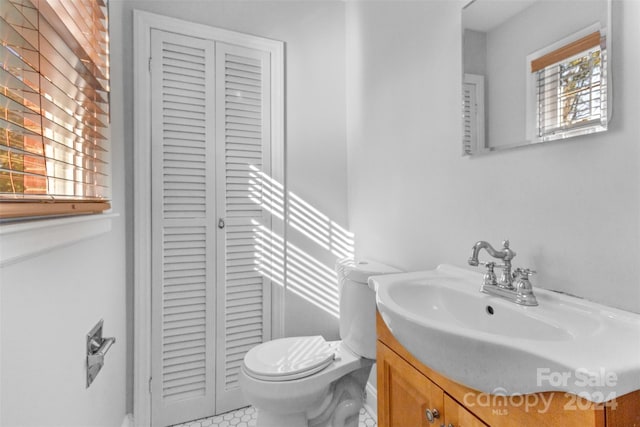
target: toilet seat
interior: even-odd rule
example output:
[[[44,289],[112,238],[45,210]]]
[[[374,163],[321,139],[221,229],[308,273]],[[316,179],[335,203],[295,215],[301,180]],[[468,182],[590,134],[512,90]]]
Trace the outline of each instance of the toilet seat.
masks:
[[[336,342],[327,343],[322,336],[310,336],[306,337],[294,337],[278,339],[266,342],[253,348],[245,355],[243,367],[246,373],[254,378],[266,381],[283,381],[299,379],[315,374],[330,365],[336,357]]]

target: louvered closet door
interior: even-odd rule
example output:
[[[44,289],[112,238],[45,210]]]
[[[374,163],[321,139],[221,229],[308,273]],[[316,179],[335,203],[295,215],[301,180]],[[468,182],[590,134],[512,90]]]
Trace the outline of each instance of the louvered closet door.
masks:
[[[464,150],[466,154],[470,154],[477,150],[477,130],[475,125],[476,115],[476,107],[475,86],[468,83],[463,83],[463,138]]]
[[[479,153],[485,149],[485,141],[484,88],[484,77],[480,75],[469,74],[465,74],[463,85],[463,134],[464,152],[467,154]]]
[[[263,196],[264,184],[262,174],[270,175],[270,119],[270,62],[269,53],[217,42],[216,47],[216,130],[217,140],[225,143],[217,145],[217,179],[225,183],[217,198],[219,217],[224,223],[224,238],[218,239],[218,250],[227,254],[219,264],[217,270],[219,286],[217,306],[218,312],[216,406],[218,413],[241,406],[243,402],[238,383],[238,373],[244,356],[249,349],[271,337],[271,282],[260,272],[259,263],[263,255],[260,234],[271,228],[270,219],[264,205],[269,201]]]
[[[215,235],[215,228],[214,136],[214,42],[160,31],[152,30],[151,102],[152,106],[152,390],[152,426],[166,426],[211,415],[214,411],[214,373]]]

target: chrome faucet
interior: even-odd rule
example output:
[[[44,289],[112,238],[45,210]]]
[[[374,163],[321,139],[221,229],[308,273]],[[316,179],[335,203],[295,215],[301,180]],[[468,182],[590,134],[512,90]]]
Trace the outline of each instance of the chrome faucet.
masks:
[[[473,266],[479,266],[478,256],[481,249],[485,249],[492,257],[503,260],[504,264],[500,265],[494,263],[491,270],[495,267],[502,268],[503,272],[498,282],[494,283],[501,287],[508,288],[512,287],[513,279],[511,271],[511,261],[517,254],[509,248],[509,240],[502,241],[503,247],[501,250],[495,250],[487,241],[478,241],[473,247],[472,256],[469,258],[468,263]]]
[[[517,255],[514,251],[510,249],[508,239],[502,242],[503,247],[499,250],[494,249],[487,241],[477,241],[472,248],[472,254],[468,261],[469,265],[475,266],[482,265],[487,267],[487,271],[484,275],[483,283],[480,289],[483,292],[505,298],[518,304],[529,306],[534,306],[538,305],[528,277],[536,271],[518,268],[512,273],[512,267],[511,260]],[[504,264],[497,264],[494,262],[479,262],[478,257],[479,253],[483,248],[494,258],[502,260]],[[499,280],[493,271],[495,267],[502,268],[502,273]]]

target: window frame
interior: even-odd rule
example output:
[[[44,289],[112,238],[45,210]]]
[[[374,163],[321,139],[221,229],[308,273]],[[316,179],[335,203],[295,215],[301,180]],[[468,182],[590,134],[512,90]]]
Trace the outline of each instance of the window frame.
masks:
[[[528,55],[526,59],[527,75],[527,103],[526,134],[528,139],[534,142],[551,141],[576,136],[605,131],[608,127],[607,71],[609,58],[607,38],[607,31],[598,24],[594,24],[553,44]],[[562,114],[559,108],[553,118],[541,118],[542,112],[540,108],[538,74],[548,72],[553,68],[569,62],[597,49],[600,53],[600,73],[599,89],[601,93],[600,102],[600,112],[599,116],[583,122],[562,126]],[[542,131],[540,121],[547,121],[556,120],[558,125],[547,131]],[[557,87],[556,100],[561,99],[560,85]],[[552,99],[553,95],[546,98]]]
[[[19,119],[20,115],[8,107],[3,110],[5,142],[0,141],[7,160],[3,169],[7,180],[13,184],[13,175],[30,176],[24,164],[37,158],[42,173],[34,176],[46,185],[46,191],[31,195],[24,188],[0,193],[0,222],[28,219],[101,213],[111,209],[111,171],[109,93],[109,35],[108,0],[88,0],[71,4],[58,0],[8,0],[2,7],[9,12],[1,18],[9,29],[30,39],[29,53],[37,60],[37,71],[30,71],[33,78],[30,82],[20,79],[22,71],[13,69],[5,62],[3,66],[4,74],[15,79],[2,87],[4,97],[11,101],[16,92],[11,84],[20,81],[25,88],[29,82],[30,95],[39,102],[26,108],[23,100],[22,108],[25,113],[40,120],[40,133],[30,132],[26,125],[13,134],[7,129],[13,125],[9,115]],[[20,49],[13,50],[14,42],[6,31],[0,44],[16,57],[15,62],[26,64],[25,57],[20,55]],[[63,90],[62,78],[70,79],[61,71],[65,67],[82,74],[84,80],[64,81],[68,91]],[[79,92],[94,91],[100,95],[84,102],[70,94],[69,89]],[[48,132],[52,127],[45,127],[45,121],[71,136],[63,142]],[[26,140],[31,137],[43,147],[39,154],[26,149]],[[73,189],[53,194],[53,182],[67,180],[66,186]],[[52,146],[66,152],[72,160],[67,163],[51,150]],[[55,98],[43,88],[45,84],[55,88],[64,98]],[[67,174],[64,178],[52,171],[61,163]],[[23,164],[13,167],[10,163],[12,158],[17,158]],[[77,56],[62,56],[61,52],[72,52]],[[96,113],[95,102],[104,108]],[[91,190],[100,187],[101,191],[91,195]],[[52,117],[51,109],[55,109],[59,114]],[[13,144],[22,138],[23,146]],[[86,13],[91,14],[92,20],[86,21]],[[62,76],[55,80],[50,73]],[[18,95],[25,95],[25,91],[17,91]],[[86,34],[99,34],[88,38]],[[49,65],[47,73],[43,64]],[[56,63],[54,58],[63,59]]]

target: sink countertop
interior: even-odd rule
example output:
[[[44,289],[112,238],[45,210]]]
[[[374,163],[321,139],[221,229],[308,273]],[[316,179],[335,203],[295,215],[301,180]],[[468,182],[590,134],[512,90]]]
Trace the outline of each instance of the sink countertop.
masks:
[[[486,393],[511,395],[550,391],[564,391],[573,393],[597,403],[640,389],[640,315],[613,308],[571,296],[533,287],[540,305],[533,307],[521,306],[501,298],[480,293],[483,274],[448,265],[441,265],[432,270],[372,277],[368,284],[375,290],[378,309],[383,319],[398,341],[427,366],[464,385]]]

